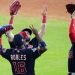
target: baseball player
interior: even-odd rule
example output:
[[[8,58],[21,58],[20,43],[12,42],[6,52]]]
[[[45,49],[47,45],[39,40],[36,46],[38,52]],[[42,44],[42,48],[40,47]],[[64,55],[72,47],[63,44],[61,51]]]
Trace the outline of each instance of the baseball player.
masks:
[[[68,64],[68,69],[69,75],[75,75],[75,11],[74,11],[71,17],[72,17],[71,20],[71,21],[69,29],[69,37],[71,41],[72,45],[70,51],[69,51]]]
[[[47,50],[45,42],[39,37],[38,32],[34,27],[31,27],[31,31],[32,30],[34,35],[35,35],[39,42],[38,47],[34,48],[28,48],[30,49],[26,48],[23,48],[26,46],[23,46],[25,42],[25,38],[23,42],[23,40],[22,36],[17,36],[19,37],[19,41],[22,43],[19,43],[18,42],[17,40],[16,42],[19,44],[15,44],[17,45],[17,48],[8,49],[4,50],[2,47],[2,43],[1,40],[0,40],[0,55],[9,61],[11,65],[12,69],[12,71],[13,75],[35,75],[34,66],[35,68],[35,62],[36,58],[37,58],[43,53]],[[0,39],[1,39],[2,39],[2,35],[0,32]]]
[[[69,51],[68,62],[68,75],[75,75],[75,4],[66,4],[66,7],[67,11],[71,16],[71,22],[69,28],[69,37],[72,45]]]
[[[33,45],[31,47],[33,46],[34,47],[38,46],[38,41],[36,37],[34,38],[30,41],[30,36],[32,34],[32,32],[30,28],[26,28],[22,30],[19,34],[15,35],[15,37],[11,31],[9,31],[6,34],[8,38],[8,41],[9,41],[11,48],[16,47],[15,43],[16,39],[19,39],[17,38],[17,35],[21,35],[24,38],[25,36],[28,35],[28,37],[24,39],[27,39],[27,42],[29,42],[30,45]],[[44,34],[45,34],[45,28],[46,28],[46,13],[47,13],[47,8],[44,9],[43,13],[42,13],[42,25],[41,25],[41,28],[39,34],[40,37],[43,37]],[[11,18],[10,18],[9,25],[11,23],[11,25],[13,25],[14,15],[11,15]],[[16,38],[15,38],[16,37]],[[30,41],[30,42],[29,41]],[[14,43],[14,44],[13,43]]]

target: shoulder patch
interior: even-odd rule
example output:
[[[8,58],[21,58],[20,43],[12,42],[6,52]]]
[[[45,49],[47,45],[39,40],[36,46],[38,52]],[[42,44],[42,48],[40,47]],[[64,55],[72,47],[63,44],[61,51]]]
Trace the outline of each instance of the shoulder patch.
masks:
[[[37,48],[32,48],[32,51],[34,52],[39,49]]]

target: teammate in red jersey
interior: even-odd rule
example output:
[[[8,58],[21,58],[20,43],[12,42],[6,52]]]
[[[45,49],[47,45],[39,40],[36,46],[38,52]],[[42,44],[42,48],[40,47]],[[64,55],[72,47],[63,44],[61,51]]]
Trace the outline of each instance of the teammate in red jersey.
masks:
[[[71,47],[70,51],[69,51],[68,64],[68,70],[69,74],[67,75],[75,75],[75,11],[74,11],[71,16],[71,21],[69,29],[69,37],[71,41],[72,46]]]

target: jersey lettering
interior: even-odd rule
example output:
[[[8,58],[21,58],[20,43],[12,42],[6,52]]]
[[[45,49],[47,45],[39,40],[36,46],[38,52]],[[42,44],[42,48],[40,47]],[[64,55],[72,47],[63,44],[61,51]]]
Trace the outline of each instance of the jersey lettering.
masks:
[[[11,60],[26,60],[26,55],[14,54],[12,55],[11,56]]]

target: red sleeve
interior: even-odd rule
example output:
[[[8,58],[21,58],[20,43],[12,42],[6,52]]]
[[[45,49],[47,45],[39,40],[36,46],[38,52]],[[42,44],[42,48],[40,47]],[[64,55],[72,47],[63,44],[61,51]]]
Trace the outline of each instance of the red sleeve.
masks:
[[[71,22],[69,30],[69,37],[72,43],[75,42],[75,19],[72,19]]]

